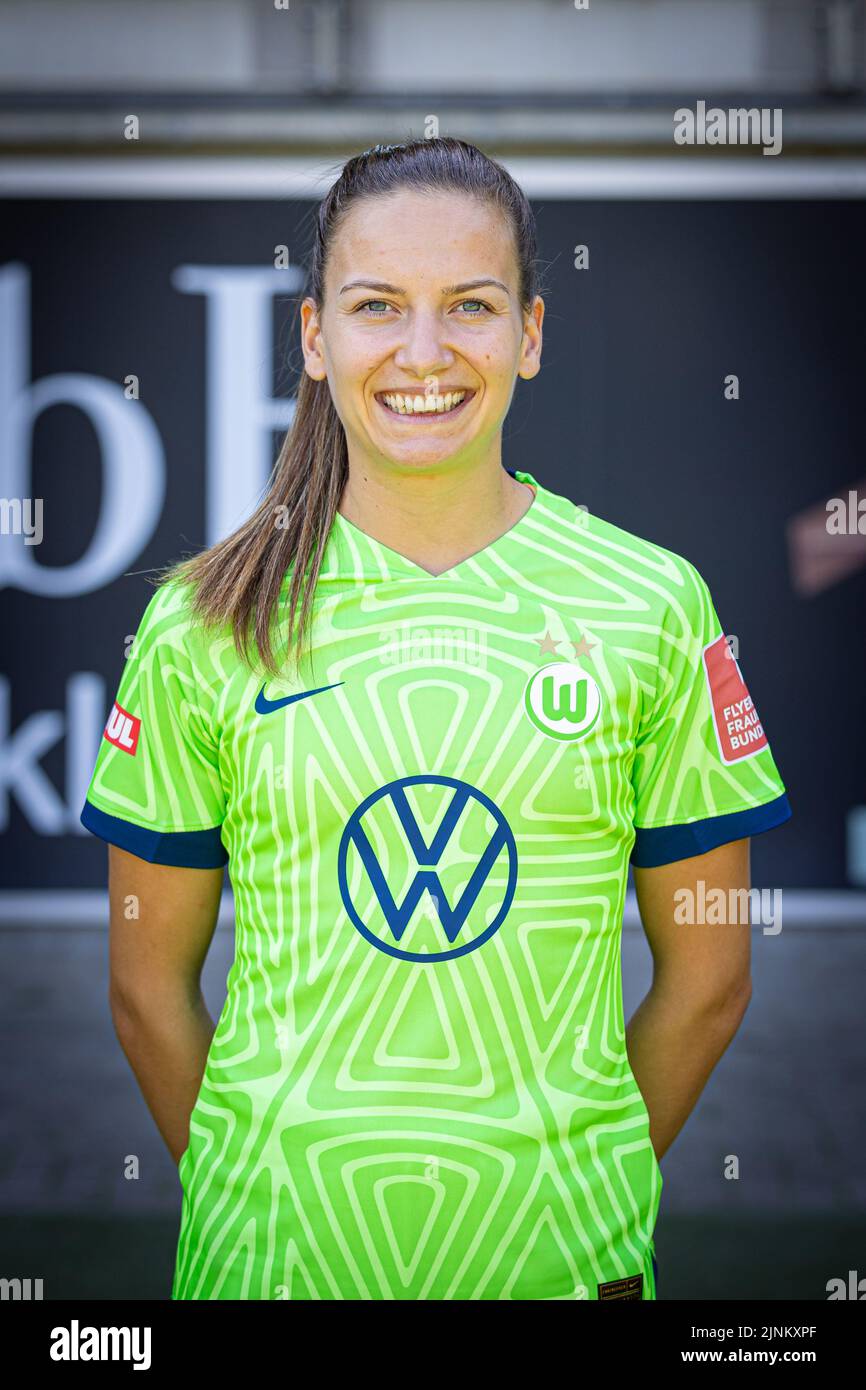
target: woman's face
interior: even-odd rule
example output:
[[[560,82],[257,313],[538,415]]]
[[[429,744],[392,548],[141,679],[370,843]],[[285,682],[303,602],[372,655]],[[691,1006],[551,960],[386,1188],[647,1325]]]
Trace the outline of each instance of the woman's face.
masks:
[[[306,371],[316,380],[327,378],[335,408],[346,432],[350,464],[393,464],[414,470],[448,461],[454,465],[500,456],[501,431],[518,375],[529,378],[539,370],[543,300],[537,298],[530,314],[523,314],[518,297],[518,269],[510,225],[495,208],[471,195],[405,190],[360,201],[352,208],[331,244],[321,311],[307,298],[301,309]]]

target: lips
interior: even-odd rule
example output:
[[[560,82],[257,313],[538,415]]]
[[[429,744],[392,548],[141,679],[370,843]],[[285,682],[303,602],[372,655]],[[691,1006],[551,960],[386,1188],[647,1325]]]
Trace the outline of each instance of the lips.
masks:
[[[393,417],[414,421],[453,416],[463,409],[474,396],[476,391],[466,388],[459,388],[455,390],[433,393],[386,391],[376,393],[376,401]]]

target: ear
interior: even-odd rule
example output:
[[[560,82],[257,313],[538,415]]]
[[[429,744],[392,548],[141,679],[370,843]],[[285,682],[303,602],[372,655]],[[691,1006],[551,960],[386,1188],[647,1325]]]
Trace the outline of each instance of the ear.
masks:
[[[524,379],[532,379],[540,370],[542,343],[542,328],[545,306],[542,297],[537,295],[529,312],[525,317],[523,337],[521,348],[518,375]]]
[[[314,300],[308,297],[303,300],[301,307],[301,345],[304,357],[304,363],[306,374],[314,380],[324,380],[327,376],[323,349],[319,309]]]

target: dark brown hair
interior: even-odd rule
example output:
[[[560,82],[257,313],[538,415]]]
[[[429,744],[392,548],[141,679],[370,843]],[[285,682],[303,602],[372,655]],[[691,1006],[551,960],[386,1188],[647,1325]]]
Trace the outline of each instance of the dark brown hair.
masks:
[[[286,652],[300,662],[303,642],[309,639],[311,608],[322,557],[348,474],[347,443],[326,380],[315,381],[302,371],[293,420],[271,474],[263,499],[241,527],[203,552],[172,565],[158,579],[159,584],[175,579],[190,582],[192,614],[206,626],[230,625],[238,653],[249,663],[251,640],[266,671],[276,676],[279,670],[272,643],[272,628],[279,617],[281,587],[290,568],[294,566],[284,633]],[[447,137],[377,146],[349,159],[317,210],[306,294],[322,306],[328,250],[349,209],[358,201],[406,188],[466,192],[499,208],[512,229],[519,272],[519,295],[524,312],[530,309],[538,290],[534,215],[523,192],[504,168],[470,143]]]

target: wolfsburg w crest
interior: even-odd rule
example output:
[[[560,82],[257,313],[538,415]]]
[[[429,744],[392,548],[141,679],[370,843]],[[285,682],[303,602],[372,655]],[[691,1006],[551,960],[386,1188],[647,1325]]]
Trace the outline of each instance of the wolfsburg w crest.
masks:
[[[574,663],[556,662],[542,667],[531,676],[525,688],[525,709],[534,725],[547,736],[560,740],[579,740],[589,733],[597,721],[601,706],[601,692],[593,676]]]

